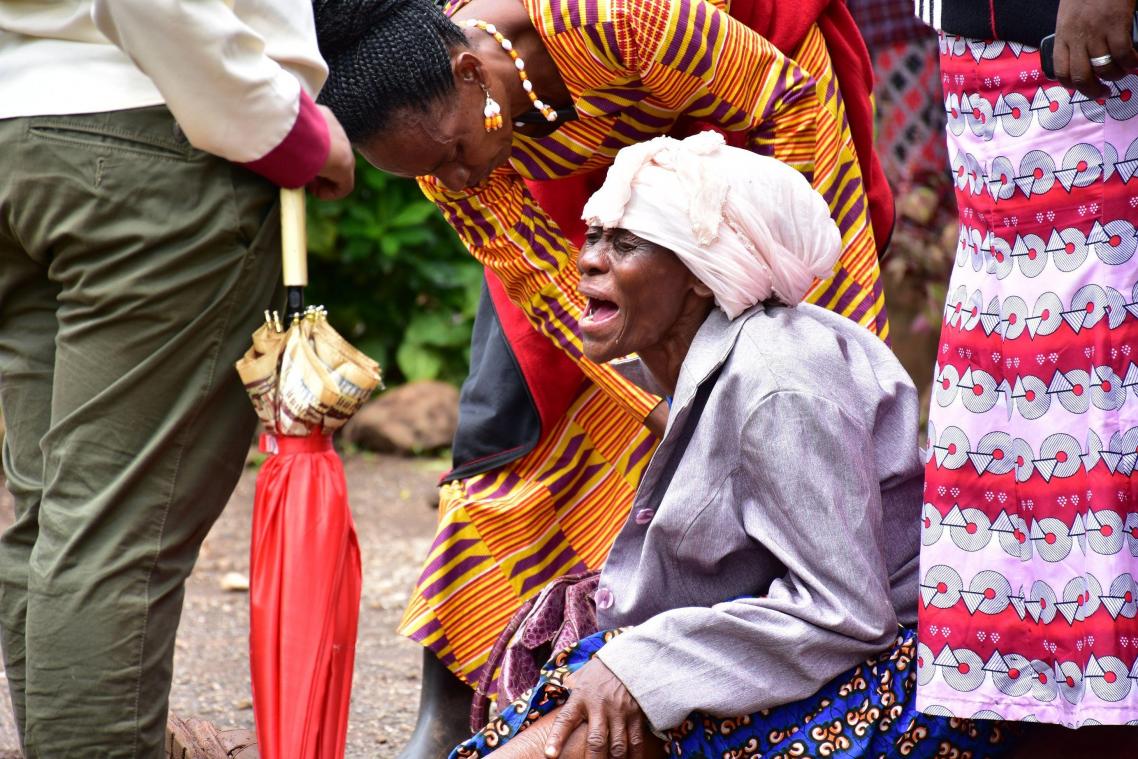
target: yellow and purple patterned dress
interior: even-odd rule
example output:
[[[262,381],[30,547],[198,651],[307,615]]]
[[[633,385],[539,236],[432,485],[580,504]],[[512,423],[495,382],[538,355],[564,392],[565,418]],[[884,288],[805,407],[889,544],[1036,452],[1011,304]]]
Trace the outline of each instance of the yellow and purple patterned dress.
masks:
[[[542,139],[515,134],[511,160],[475,189],[454,193],[429,177],[419,180],[424,191],[440,208],[468,248],[542,336],[555,343],[579,368],[584,378],[566,414],[543,431],[532,451],[504,466],[442,487],[439,528],[399,631],[429,648],[464,681],[477,683],[493,643],[519,606],[557,575],[599,567],[627,517],[634,492],[656,442],[642,422],[661,400],[630,383],[608,366],[595,365],[583,356],[577,326],[584,304],[577,290],[576,248],[532,197],[525,180],[554,180],[610,165],[620,148],[670,132],[681,118],[706,122],[741,138],[748,148],[784,161],[805,173],[828,201],[843,236],[844,252],[833,278],[816,284],[808,299],[849,317],[885,338],[888,331],[875,246],[858,161],[826,45],[819,28],[813,26],[791,59],[708,0],[522,0],[573,98],[578,117]]]

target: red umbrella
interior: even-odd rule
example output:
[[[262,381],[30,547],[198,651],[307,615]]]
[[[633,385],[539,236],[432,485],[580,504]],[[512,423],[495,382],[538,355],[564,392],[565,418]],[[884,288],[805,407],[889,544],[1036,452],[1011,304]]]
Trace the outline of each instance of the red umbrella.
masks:
[[[331,435],[365,402],[380,383],[379,366],[342,339],[327,322],[323,308],[302,309],[301,289],[306,283],[303,191],[282,190],[282,222],[289,328],[285,332],[275,314],[266,314],[266,324],[253,335],[253,346],[236,366],[266,429],[261,448],[271,454],[258,475],[254,508],[250,576],[250,663],[259,751],[263,759],[339,759],[344,756],[361,587],[360,555],[341,461],[332,448]]]

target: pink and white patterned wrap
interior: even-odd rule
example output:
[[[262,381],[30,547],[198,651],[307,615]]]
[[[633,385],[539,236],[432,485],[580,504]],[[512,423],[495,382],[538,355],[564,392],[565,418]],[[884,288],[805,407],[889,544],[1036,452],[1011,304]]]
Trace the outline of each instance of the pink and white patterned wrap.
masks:
[[[1138,724],[1138,281],[1138,75],[1119,81],[1103,101],[1089,101],[1042,76],[1037,51],[1011,43],[987,42],[945,35],[940,40],[950,162],[960,210],[961,230],[934,377],[923,515],[918,704],[926,713],[1050,722],[1074,727],[1091,724]]]

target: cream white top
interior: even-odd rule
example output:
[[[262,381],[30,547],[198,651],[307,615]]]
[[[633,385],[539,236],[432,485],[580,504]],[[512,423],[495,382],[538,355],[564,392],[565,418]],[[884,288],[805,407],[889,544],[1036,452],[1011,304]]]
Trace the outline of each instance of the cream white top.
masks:
[[[318,50],[310,0],[0,0],[0,118],[113,111],[166,103],[193,146],[239,163],[262,159],[284,141],[297,121],[302,105],[301,88],[313,98],[326,78],[327,68]]]

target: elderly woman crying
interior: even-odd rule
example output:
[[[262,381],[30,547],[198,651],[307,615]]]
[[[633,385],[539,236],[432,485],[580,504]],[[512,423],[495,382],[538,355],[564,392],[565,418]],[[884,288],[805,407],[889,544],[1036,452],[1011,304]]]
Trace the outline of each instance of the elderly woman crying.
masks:
[[[589,309],[579,324],[586,354],[597,363],[637,354],[638,363],[620,362],[671,400],[667,429],[602,572],[595,599],[601,631],[553,657],[533,690],[502,709],[498,718],[452,753],[452,757],[476,757],[495,751],[498,759],[553,757],[793,757],[997,756],[1004,744],[996,724],[924,716],[915,710],[917,563],[922,488],[917,393],[901,365],[877,337],[840,315],[800,302],[815,277],[826,278],[840,253],[841,241],[826,204],[802,175],[778,161],[725,145],[719,134],[705,133],[680,141],[665,136],[621,150],[603,186],[583,209],[589,230],[578,264]]]

